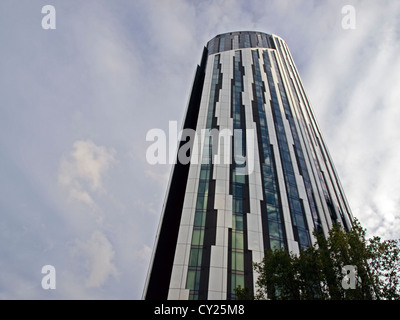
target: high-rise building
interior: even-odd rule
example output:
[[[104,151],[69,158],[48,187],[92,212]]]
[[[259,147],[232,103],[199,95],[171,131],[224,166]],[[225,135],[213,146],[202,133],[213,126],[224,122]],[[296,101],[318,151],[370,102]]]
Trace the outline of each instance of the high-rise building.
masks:
[[[353,218],[340,182],[286,41],[275,35],[247,31],[221,34],[210,40],[204,50],[201,62],[197,69],[183,125],[185,140],[180,142],[177,159],[171,174],[143,299],[235,299],[234,289],[240,285],[255,290],[256,277],[251,262],[260,262],[266,249],[284,248],[295,253],[316,242],[312,231],[316,228],[326,235],[334,222],[340,223],[345,229],[351,229]],[[179,154],[183,149],[186,156],[190,154],[190,161],[180,161]]]

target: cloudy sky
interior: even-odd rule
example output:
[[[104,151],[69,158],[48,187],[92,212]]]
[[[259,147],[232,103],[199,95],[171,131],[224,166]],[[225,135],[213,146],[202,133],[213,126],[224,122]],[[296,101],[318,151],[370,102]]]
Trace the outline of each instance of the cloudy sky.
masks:
[[[242,30],[255,30],[279,35],[288,43],[340,177],[354,215],[367,230],[367,236],[380,236],[385,239],[400,238],[400,171],[398,167],[400,163],[400,1],[243,0],[188,1],[182,0],[0,0],[0,299],[140,299],[142,292],[171,167],[167,165],[150,165],[146,160],[146,150],[152,142],[146,142],[146,133],[155,127],[168,131],[168,120],[181,124],[195,70],[207,41],[219,33]],[[49,4],[56,8],[56,30],[42,29],[42,7]],[[44,265],[53,265],[56,271],[56,290],[44,290],[41,284]],[[352,5],[356,13],[356,29],[343,29],[343,5]]]

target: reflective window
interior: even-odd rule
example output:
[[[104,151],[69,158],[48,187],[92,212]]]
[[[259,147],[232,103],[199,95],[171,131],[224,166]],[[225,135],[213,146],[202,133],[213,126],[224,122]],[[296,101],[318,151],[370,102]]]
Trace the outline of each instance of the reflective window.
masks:
[[[198,226],[197,227],[205,225],[205,221],[206,213],[204,209],[204,211],[196,210],[195,215],[194,222],[194,226]]]
[[[264,198],[266,207],[267,219],[267,225],[262,227],[269,231],[269,240],[266,244],[266,250],[270,245],[270,249],[284,247],[284,227],[282,223],[280,204],[280,199],[277,186],[275,168],[275,162],[273,158],[273,153],[271,144],[269,139],[264,102],[264,90],[265,86],[262,80],[259,59],[258,51],[252,51],[253,64],[254,68],[254,79],[253,96],[255,96],[257,105],[257,110],[253,110],[254,113],[258,115],[259,120],[257,124],[261,133],[261,141],[259,141],[260,162],[262,163],[262,175],[264,190]],[[272,96],[273,100],[276,100],[276,97]],[[278,130],[283,132],[283,128]]]
[[[235,294],[234,289],[239,285],[244,286],[244,275],[239,273],[243,273],[245,268],[244,253],[246,249],[244,245],[244,241],[247,232],[244,228],[245,219],[244,204],[245,194],[248,193],[245,175],[237,172],[238,168],[245,167],[245,162],[240,163],[236,160],[245,160],[246,150],[246,144],[244,131],[245,127],[245,121],[242,103],[243,79],[241,57],[240,51],[236,51],[233,61],[234,67],[234,77],[231,88],[232,92],[232,106],[233,128],[236,132],[242,131],[242,134],[234,135],[233,151],[235,162],[232,170],[231,170],[232,202],[233,213],[232,218],[232,237],[230,245],[231,263],[231,269],[227,271],[231,276],[231,284],[230,282],[231,292],[227,295],[231,299],[235,299]]]
[[[278,92],[282,102],[286,116],[289,122],[293,138],[295,142],[298,141],[297,134],[291,114],[290,107],[288,103],[276,59],[275,52],[271,52],[272,57],[272,63],[271,62],[268,51],[264,51],[263,54],[265,69],[267,76],[270,93],[272,98],[272,102],[271,106],[273,115],[275,119],[275,127],[281,159],[289,205],[292,219],[293,228],[293,232],[297,234],[300,246],[304,247],[310,244],[310,241],[308,233],[303,233],[300,237],[300,232],[297,226],[301,227],[306,226],[305,214],[303,208],[298,206],[300,200],[294,175],[293,163],[292,162],[289,150],[289,145],[286,136],[277,94]],[[274,66],[278,80],[278,87],[275,86],[272,74],[272,65]],[[299,155],[301,153],[297,150]]]
[[[233,232],[232,237],[232,248],[237,249],[244,249],[244,240],[243,233],[235,232]]]
[[[209,183],[211,172],[212,148],[212,137],[210,136],[204,138],[203,154],[196,203],[196,208],[194,220],[194,225],[192,233],[192,238],[191,247],[189,255],[189,264],[186,282],[186,288],[190,289],[189,298],[194,300],[199,298],[198,294],[200,282],[200,273],[202,262],[202,256],[204,241],[204,233],[206,222],[207,209],[208,199]],[[216,55],[214,59],[213,73],[209,101],[206,124],[206,129],[211,129],[212,121],[215,110],[215,105],[216,91],[220,80],[219,59],[219,55]]]

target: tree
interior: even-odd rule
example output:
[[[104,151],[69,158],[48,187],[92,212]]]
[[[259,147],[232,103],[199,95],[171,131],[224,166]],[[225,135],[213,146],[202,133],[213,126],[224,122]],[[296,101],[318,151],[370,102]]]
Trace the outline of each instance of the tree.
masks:
[[[400,299],[400,252],[399,241],[389,240],[382,241],[378,236],[371,239],[365,239],[366,232],[356,219],[350,231],[345,231],[338,223],[333,226],[326,237],[321,233],[313,232],[317,240],[314,245],[301,250],[300,255],[293,254],[284,249],[268,250],[260,263],[254,263],[254,270],[258,273],[257,286],[257,291],[254,296],[255,299],[309,300],[316,299],[330,299],[334,300],[349,299],[353,300],[390,299]],[[237,299],[247,299],[252,298],[249,288],[240,288],[236,288]]]
[[[369,247],[373,255],[369,262],[369,271],[374,282],[374,287],[377,299],[400,300],[400,251],[399,242],[395,240],[387,240],[382,242],[380,237],[375,237],[370,240]]]

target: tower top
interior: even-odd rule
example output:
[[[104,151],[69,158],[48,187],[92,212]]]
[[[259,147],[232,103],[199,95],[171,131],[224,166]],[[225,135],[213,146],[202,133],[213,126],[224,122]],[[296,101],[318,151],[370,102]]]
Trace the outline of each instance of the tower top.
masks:
[[[268,48],[275,49],[275,45],[273,39],[274,35],[256,31],[236,31],[234,32],[223,33],[216,36],[207,43],[207,47],[209,55],[224,51],[231,50],[246,48]]]

